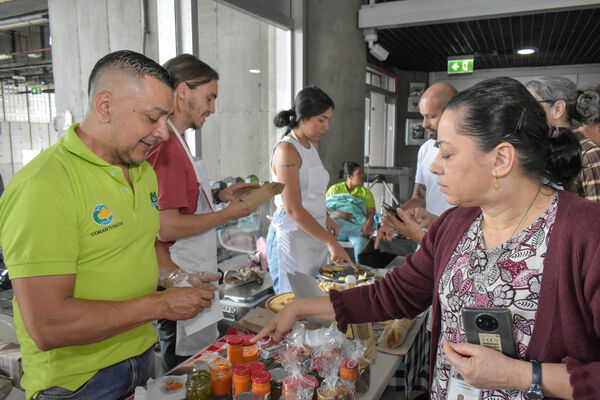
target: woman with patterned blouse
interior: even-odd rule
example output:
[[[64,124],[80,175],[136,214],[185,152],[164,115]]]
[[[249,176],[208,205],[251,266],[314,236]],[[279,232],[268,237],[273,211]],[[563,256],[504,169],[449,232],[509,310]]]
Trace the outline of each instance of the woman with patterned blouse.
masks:
[[[597,399],[600,378],[600,205],[553,187],[568,185],[581,168],[580,159],[569,149],[578,144],[572,135],[553,136],[543,109],[522,84],[510,78],[496,78],[479,83],[454,97],[443,112],[438,131],[439,155],[431,166],[449,203],[459,206],[445,212],[432,224],[418,251],[376,284],[343,291],[331,291],[329,296],[297,300],[283,310],[258,336],[280,336],[289,330],[295,320],[308,315],[323,319],[336,319],[340,329],[345,330],[348,324],[415,316],[432,304],[431,375],[431,399],[529,399],[554,398]],[[509,309],[511,314],[517,355],[512,359],[493,349],[467,343],[461,312],[467,306]],[[377,239],[388,236],[397,222],[389,213]],[[408,222],[408,215],[398,208],[398,215]]]

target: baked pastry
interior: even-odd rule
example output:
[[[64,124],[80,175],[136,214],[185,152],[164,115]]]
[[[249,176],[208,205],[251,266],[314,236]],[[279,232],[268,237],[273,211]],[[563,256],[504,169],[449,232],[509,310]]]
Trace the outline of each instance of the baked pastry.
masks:
[[[399,347],[403,342],[408,332],[414,323],[414,320],[404,319],[394,320],[394,322],[389,326],[388,326],[384,334],[384,342],[389,348],[393,349]]]

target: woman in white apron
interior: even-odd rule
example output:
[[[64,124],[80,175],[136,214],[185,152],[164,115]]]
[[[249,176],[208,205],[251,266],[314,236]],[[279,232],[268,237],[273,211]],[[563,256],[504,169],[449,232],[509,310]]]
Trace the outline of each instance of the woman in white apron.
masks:
[[[325,196],[330,176],[323,166],[315,145],[318,141],[329,129],[329,121],[333,113],[334,104],[330,97],[317,87],[311,86],[300,91],[295,99],[293,109],[279,112],[274,120],[275,126],[287,128],[284,136],[275,146],[272,162],[272,180],[286,184],[282,194],[274,198],[277,208],[270,227],[267,239],[267,258],[276,293],[292,291],[287,274],[299,271],[314,276],[320,267],[327,264],[328,252],[333,262],[340,263],[346,261],[352,264],[351,259],[336,239],[338,229],[334,222],[326,215]]]

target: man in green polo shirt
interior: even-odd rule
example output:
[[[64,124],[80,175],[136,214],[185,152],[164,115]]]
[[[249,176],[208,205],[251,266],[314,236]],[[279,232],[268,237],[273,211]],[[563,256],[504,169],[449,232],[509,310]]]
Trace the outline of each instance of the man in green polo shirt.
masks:
[[[155,291],[158,281],[169,287],[174,277],[180,277],[181,273],[155,241],[159,226],[159,218],[156,177],[150,165],[144,161],[149,148],[158,141],[168,139],[167,118],[172,109],[172,93],[170,76],[160,65],[140,54],[129,51],[119,51],[103,57],[94,67],[89,80],[89,109],[83,122],[72,126],[60,141],[39,155],[14,176],[0,199],[0,242],[14,290],[14,313],[21,350],[24,375],[22,382],[28,399],[71,398],[117,399],[126,396],[150,376],[153,366],[152,348],[157,337],[149,321],[161,318],[177,320],[191,318],[211,303],[214,293],[207,280],[197,283],[199,287],[175,287],[159,293]]]

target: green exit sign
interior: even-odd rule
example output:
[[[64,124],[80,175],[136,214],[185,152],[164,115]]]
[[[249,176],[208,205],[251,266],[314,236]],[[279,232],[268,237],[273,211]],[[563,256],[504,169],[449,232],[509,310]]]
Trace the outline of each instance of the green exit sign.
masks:
[[[472,73],[474,64],[474,58],[468,58],[464,58],[456,59],[448,59],[448,74],[457,74]]]
[[[31,94],[42,94],[43,92],[42,86],[32,86],[31,88],[30,86]]]

